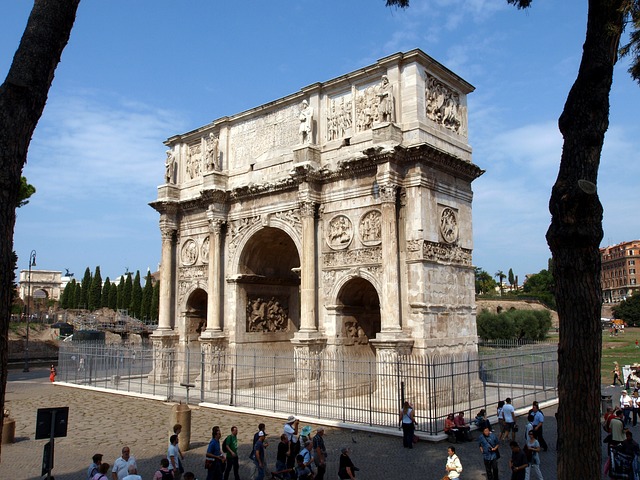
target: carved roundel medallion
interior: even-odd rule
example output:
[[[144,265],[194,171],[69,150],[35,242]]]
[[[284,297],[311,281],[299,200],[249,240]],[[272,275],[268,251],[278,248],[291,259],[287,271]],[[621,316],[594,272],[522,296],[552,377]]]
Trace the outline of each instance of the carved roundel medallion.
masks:
[[[381,244],[381,212],[378,210],[370,210],[363,215],[360,220],[358,232],[363,245],[368,246],[373,246]]]
[[[194,265],[198,257],[198,248],[196,242],[192,239],[187,239],[183,244],[181,250],[181,259],[183,265]]]
[[[333,249],[337,250],[346,249],[353,239],[353,225],[350,219],[344,215],[338,215],[329,220],[326,238],[328,245]]]
[[[458,226],[458,222],[456,212],[452,209],[447,207],[442,210],[440,221],[440,230],[443,240],[447,243],[453,243],[457,241],[459,232]]]

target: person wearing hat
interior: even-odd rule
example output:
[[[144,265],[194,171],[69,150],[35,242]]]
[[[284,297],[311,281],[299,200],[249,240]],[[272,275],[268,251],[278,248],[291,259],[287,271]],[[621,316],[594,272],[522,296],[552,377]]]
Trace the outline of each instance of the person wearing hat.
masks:
[[[287,467],[291,469],[295,466],[296,457],[300,451],[300,446],[298,434],[299,420],[293,415],[288,417],[283,429],[283,433],[287,436],[291,445],[290,454],[287,460]]]
[[[338,477],[344,480],[348,479],[352,480],[355,479],[355,473],[358,469],[353,463],[349,455],[350,451],[348,447],[345,446],[341,448],[341,455],[339,459],[339,464]]]
[[[254,447],[255,459],[254,461],[256,465],[258,472],[255,480],[263,480],[264,478],[266,463],[266,458],[264,440],[265,442],[266,435],[264,431],[258,431],[258,440]]]
[[[313,438],[313,448],[315,464],[317,468],[317,472],[314,480],[323,480],[326,470],[326,463],[327,453],[326,448],[324,442],[324,435],[325,431],[324,427],[319,427],[316,434]]]

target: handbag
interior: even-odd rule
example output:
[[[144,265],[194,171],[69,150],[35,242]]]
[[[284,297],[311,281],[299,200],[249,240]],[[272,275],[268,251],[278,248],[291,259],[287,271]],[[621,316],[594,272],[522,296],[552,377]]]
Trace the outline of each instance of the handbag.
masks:
[[[204,468],[207,470],[209,470],[213,468],[214,466],[214,460],[212,459],[206,458]]]

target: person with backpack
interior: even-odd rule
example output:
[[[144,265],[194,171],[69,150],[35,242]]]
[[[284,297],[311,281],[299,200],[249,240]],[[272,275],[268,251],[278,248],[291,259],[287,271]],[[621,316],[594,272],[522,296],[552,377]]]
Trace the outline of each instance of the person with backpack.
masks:
[[[232,467],[234,474],[234,479],[239,480],[239,464],[237,450],[238,446],[238,442],[237,438],[238,430],[236,426],[231,426],[231,434],[227,436],[223,442],[222,449],[226,456],[226,466],[224,476],[224,480],[228,480]]]
[[[160,462],[160,469],[154,473],[153,480],[173,480],[173,476],[172,471],[168,469],[169,465],[169,460],[166,458],[162,458]]]
[[[102,463],[101,463],[98,469],[98,472],[93,476],[91,480],[108,480],[108,478],[107,473],[110,467],[109,463],[104,462]]]

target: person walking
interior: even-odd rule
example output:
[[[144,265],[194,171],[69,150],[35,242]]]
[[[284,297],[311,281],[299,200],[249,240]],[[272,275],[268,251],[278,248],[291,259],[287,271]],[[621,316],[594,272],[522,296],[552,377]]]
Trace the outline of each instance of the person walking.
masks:
[[[526,470],[529,465],[525,454],[522,450],[519,445],[517,441],[511,441],[510,445],[512,452],[511,458],[509,462],[510,470],[512,471],[511,480],[524,480],[526,475]]]
[[[348,480],[346,479],[354,480],[356,476],[355,473],[358,469],[353,463],[349,455],[350,449],[346,446],[341,448],[341,454],[339,460],[338,477],[343,480]]]
[[[224,474],[224,480],[228,480],[231,470],[233,469],[235,480],[239,480],[239,464],[237,451],[238,445],[237,435],[238,431],[237,426],[232,426],[230,435],[225,438],[222,449],[224,454],[226,454],[226,466]]]
[[[613,374],[613,380],[612,387],[616,386],[616,382],[619,382],[620,385],[624,386],[624,384],[621,378],[621,374],[620,367],[618,363],[619,362],[614,362],[614,368],[612,372]]]
[[[132,465],[137,467],[136,461],[134,456],[130,454],[130,449],[128,446],[124,446],[121,451],[122,455],[114,462],[112,469],[112,476],[113,480],[123,480],[124,477],[128,475],[128,468]]]
[[[548,451],[548,446],[543,436],[543,431],[544,415],[540,409],[537,401],[534,401],[532,405],[532,411],[534,418],[532,422],[534,434],[536,438],[539,442],[544,452]]]
[[[175,480],[180,480],[184,471],[181,461],[178,445],[178,435],[175,434],[170,437],[170,444],[168,448],[167,457],[169,461],[169,469],[172,473]]]
[[[87,479],[90,480],[94,477],[96,473],[98,473],[100,465],[101,465],[103,456],[102,454],[97,453],[93,455],[92,460],[92,464],[88,467],[87,474]]]
[[[535,438],[533,431],[532,430],[528,432],[528,438],[525,444],[525,454],[527,458],[529,466],[526,469],[525,480],[529,480],[530,478],[531,471],[536,471],[536,477],[540,480],[544,480],[542,473],[540,469],[540,458],[539,454],[540,450],[540,446],[539,442]]]
[[[266,465],[266,455],[264,443],[266,435],[264,431],[260,431],[258,434],[258,440],[254,446],[255,454],[255,459],[254,461],[257,468],[257,475],[255,480],[263,480],[264,478]]]
[[[482,454],[487,476],[487,480],[499,480],[498,471],[498,466],[497,461],[499,457],[499,450],[500,444],[497,436],[490,431],[489,427],[485,427],[478,440],[480,450]]]
[[[463,469],[460,460],[456,454],[455,447],[449,446],[447,451],[448,455],[445,467],[447,473],[445,475],[441,480],[446,480],[459,478],[461,473]]]
[[[283,432],[288,438],[290,445],[290,455],[287,460],[287,467],[291,469],[295,467],[296,461],[296,457],[300,451],[301,447],[298,434],[299,420],[293,415],[288,417],[286,422],[283,428]]]
[[[210,460],[213,462],[211,466],[208,470],[206,480],[222,480],[223,476],[223,464],[225,460],[225,456],[222,453],[220,443],[221,433],[219,425],[212,428],[212,438],[207,448],[206,455],[206,459]]]
[[[620,402],[620,408],[622,409],[624,417],[624,426],[626,427],[630,422],[630,417],[632,409],[632,398],[628,395],[626,390],[622,390],[619,402]]]
[[[413,448],[413,439],[415,428],[415,423],[414,410],[412,405],[408,401],[404,401],[402,409],[400,412],[400,420],[402,428],[403,434],[403,447],[409,449]]]
[[[325,431],[324,427],[319,427],[316,434],[313,438],[312,442],[313,442],[314,461],[317,468],[315,477],[315,480],[323,480],[326,470],[326,464],[327,452],[324,441],[324,437]]]
[[[511,436],[511,441],[515,440],[515,410],[512,404],[512,400],[509,397],[505,399],[505,404],[502,410],[505,426],[505,435],[501,436],[501,440],[507,440],[510,432]]]

